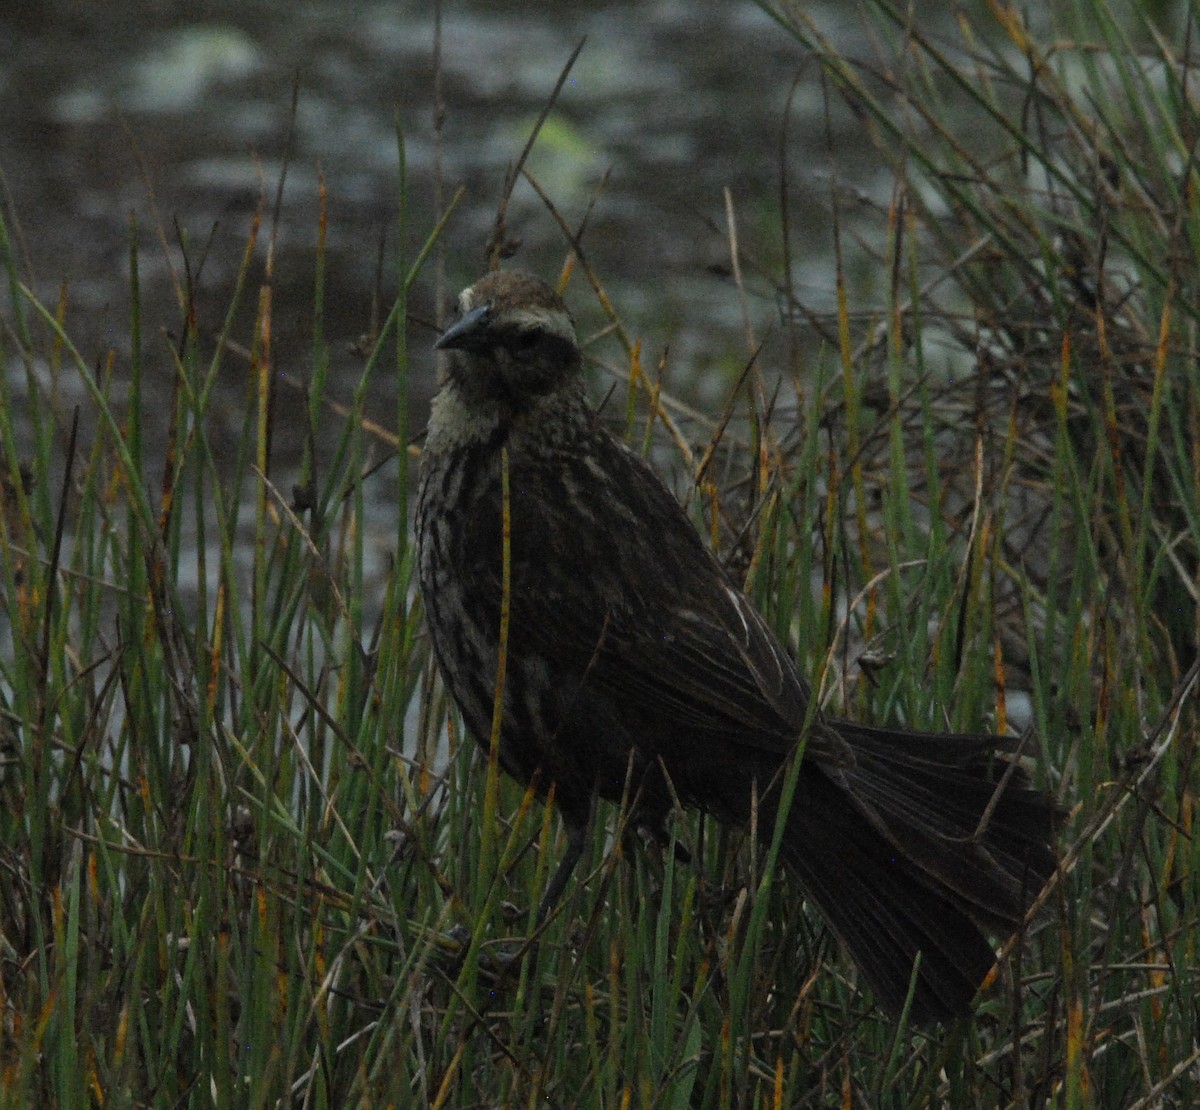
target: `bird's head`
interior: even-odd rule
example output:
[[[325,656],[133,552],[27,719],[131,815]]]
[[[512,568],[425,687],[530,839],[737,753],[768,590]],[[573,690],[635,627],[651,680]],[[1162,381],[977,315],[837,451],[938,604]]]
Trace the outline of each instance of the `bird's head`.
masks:
[[[459,318],[437,339],[436,348],[450,352],[448,376],[468,397],[503,401],[518,410],[580,375],[581,357],[572,319],[562,299],[549,285],[537,277],[517,271],[498,271],[490,273],[462,292],[459,298]]]

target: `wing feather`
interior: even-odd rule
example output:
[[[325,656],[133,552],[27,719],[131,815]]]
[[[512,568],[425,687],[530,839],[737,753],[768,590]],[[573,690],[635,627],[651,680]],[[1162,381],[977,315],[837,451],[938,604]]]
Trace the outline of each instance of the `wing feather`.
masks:
[[[514,624],[536,649],[560,659],[573,654],[587,679],[651,720],[668,716],[679,727],[736,739],[737,743],[783,755],[795,748],[805,724],[810,693],[788,653],[703,543],[681,507],[659,482],[633,473],[647,464],[601,431],[595,450],[603,452],[600,467],[572,465],[584,452],[557,459],[558,473],[552,475],[529,470],[524,482],[566,481],[572,486],[572,497],[532,497],[527,500],[537,511],[521,512],[520,482],[514,482],[513,525],[514,581],[525,585],[514,598]],[[539,586],[536,564],[546,551],[590,570],[589,587],[559,598]],[[833,767],[853,764],[851,749],[819,718],[806,745],[809,756]],[[627,495],[618,514],[603,487],[606,481],[621,482]],[[611,559],[595,560],[596,547],[611,549]],[[635,491],[647,503],[629,505],[629,491]],[[658,566],[671,566],[670,576],[659,573]]]

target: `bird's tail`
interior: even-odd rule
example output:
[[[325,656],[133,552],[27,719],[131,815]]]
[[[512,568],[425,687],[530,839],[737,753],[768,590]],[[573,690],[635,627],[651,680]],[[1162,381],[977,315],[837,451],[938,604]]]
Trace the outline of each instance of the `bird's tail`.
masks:
[[[996,958],[986,930],[1006,939],[1021,926],[1029,906],[1057,866],[1053,843],[1058,811],[1049,796],[1033,788],[1024,772],[1011,761],[1011,742],[1003,737],[916,733],[868,727],[841,720],[829,722],[853,750],[853,765],[826,773],[820,766],[803,768],[782,841],[782,853],[870,983],[880,1002],[893,1013],[901,1011],[920,955],[910,1016],[917,1022],[950,1019],[965,1012]]]

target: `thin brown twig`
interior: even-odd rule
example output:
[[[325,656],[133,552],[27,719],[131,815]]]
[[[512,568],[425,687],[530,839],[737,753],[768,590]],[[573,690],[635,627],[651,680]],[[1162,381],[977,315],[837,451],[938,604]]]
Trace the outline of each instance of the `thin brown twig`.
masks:
[[[555,105],[568,76],[586,41],[586,35],[578,43],[569,56],[561,71],[554,87],[542,109],[518,158],[507,172],[492,231],[485,253],[488,270],[498,270],[501,261],[512,254],[513,245],[508,233],[506,219],[509,202],[517,181],[521,175],[526,161],[549,114]]]

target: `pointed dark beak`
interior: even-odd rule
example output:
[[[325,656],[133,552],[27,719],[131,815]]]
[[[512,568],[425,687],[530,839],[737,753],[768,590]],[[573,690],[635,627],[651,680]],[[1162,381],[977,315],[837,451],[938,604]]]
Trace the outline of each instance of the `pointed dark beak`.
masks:
[[[447,329],[435,342],[435,349],[464,349],[477,345],[480,337],[487,324],[491,310],[490,304],[485,304],[469,311]]]

